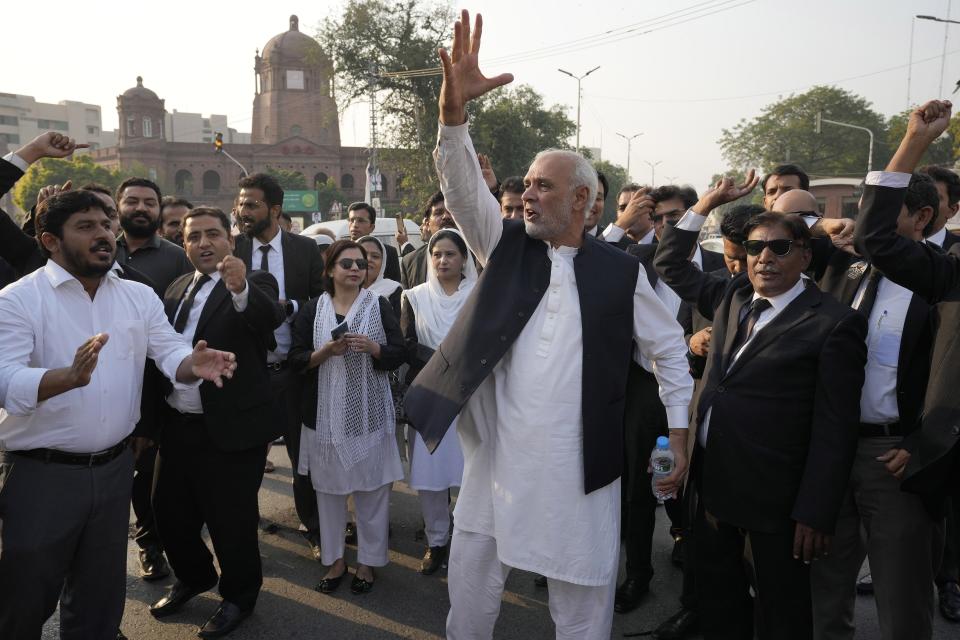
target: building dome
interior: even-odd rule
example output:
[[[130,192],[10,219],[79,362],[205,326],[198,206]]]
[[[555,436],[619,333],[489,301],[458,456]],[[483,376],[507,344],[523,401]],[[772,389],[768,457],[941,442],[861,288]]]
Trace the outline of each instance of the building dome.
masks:
[[[326,57],[318,42],[314,39],[300,32],[298,18],[295,14],[290,19],[290,29],[286,32],[276,35],[268,41],[263,50],[262,57],[267,63],[277,65],[293,63],[319,64],[326,61]]]
[[[157,94],[151,90],[143,86],[143,81],[142,76],[137,76],[137,85],[125,91],[122,95],[123,98],[138,98],[159,101],[159,98]]]

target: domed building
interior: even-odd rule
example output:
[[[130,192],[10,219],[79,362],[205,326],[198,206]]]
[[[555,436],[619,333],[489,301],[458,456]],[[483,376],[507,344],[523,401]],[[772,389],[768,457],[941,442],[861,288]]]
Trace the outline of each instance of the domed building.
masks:
[[[270,39],[254,59],[255,87],[252,118],[251,144],[226,144],[225,149],[251,173],[273,168],[300,172],[310,189],[332,178],[350,201],[363,199],[369,150],[363,147],[341,147],[337,105],[332,93],[333,65],[316,40],[300,32],[298,17],[290,16],[288,30]],[[241,169],[224,155],[215,153],[213,144],[170,141],[164,127],[166,112],[164,101],[137,76],[136,85],[116,98],[120,127],[117,146],[93,150],[89,156],[98,164],[144,171],[145,175],[158,183],[165,195],[180,195],[194,203],[216,206],[229,211],[238,190],[236,186],[242,175]],[[381,165],[381,203],[390,208],[398,201],[395,174]],[[305,227],[312,221],[308,212],[302,221]]]

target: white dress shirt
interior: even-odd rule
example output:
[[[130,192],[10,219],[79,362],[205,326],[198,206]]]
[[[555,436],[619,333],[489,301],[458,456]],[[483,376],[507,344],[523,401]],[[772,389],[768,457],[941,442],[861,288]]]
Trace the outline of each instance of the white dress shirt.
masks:
[[[256,238],[252,238],[252,250],[251,265],[253,269],[259,269],[260,267],[262,253],[259,247],[270,246],[267,257],[270,274],[276,278],[279,286],[279,300],[286,300],[283,252],[281,239],[282,235],[278,228],[277,234],[266,245]],[[292,342],[291,324],[296,314],[298,302],[291,300],[294,306],[294,313],[287,317],[285,321],[278,327],[274,331],[277,348],[267,354],[267,362],[273,363],[284,361],[290,349]]]
[[[603,239],[610,243],[617,243],[625,236],[626,231],[615,224],[611,224],[607,226],[602,235]],[[641,245],[652,244],[655,238],[655,230],[653,227],[636,243]]]
[[[554,579],[589,586],[609,585],[616,575],[619,549],[620,480],[585,495],[584,490],[582,396],[582,328],[578,290],[573,264],[578,248],[546,246],[551,268],[548,289],[519,336],[461,412],[458,427],[465,458],[464,475],[455,513],[456,526],[462,530],[495,537],[500,561],[509,566],[536,572]],[[435,159],[446,204],[479,262],[484,265],[500,241],[503,229],[498,204],[483,182],[466,125],[441,127]],[[642,354],[653,361],[670,428],[686,428],[686,412],[692,391],[682,330],[653,292],[642,270],[638,275],[634,296],[633,334]]]
[[[943,248],[943,244],[946,238],[947,230],[945,226],[931,236],[926,238],[926,242],[934,244],[938,247]]]
[[[178,366],[193,352],[189,344],[171,327],[159,298],[151,288],[139,283],[120,279],[113,269],[104,276],[92,300],[79,281],[51,259],[44,267],[24,277],[0,291],[0,407],[0,449],[12,451],[47,448],[76,453],[92,453],[112,447],[131,434],[139,418],[145,359],[150,356],[167,378],[174,380]],[[98,333],[108,334],[89,384],[38,402],[40,380],[48,370],[71,366],[78,347]]]
[[[167,397],[167,403],[173,408],[183,413],[190,413],[199,414],[203,413],[203,407],[199,390],[200,380],[193,383],[181,383],[174,381],[173,390]],[[192,343],[204,307],[212,291],[221,278],[220,273],[216,271],[210,274],[210,279],[202,285],[197,294],[190,309],[182,335],[188,342]],[[246,309],[249,295],[249,285],[245,285],[243,291],[238,294],[231,293],[233,305],[237,312],[242,312]],[[183,298],[177,308],[174,319],[178,316],[181,309],[202,274],[197,271],[191,283],[184,292]]]
[[[18,168],[25,173],[29,168],[30,164],[24,160],[18,155],[15,152],[11,152],[3,156],[3,160],[9,162]]]
[[[682,302],[680,298],[662,279],[658,278],[656,285],[654,288],[656,295],[667,308],[675,319],[678,315]],[[635,346],[634,353],[634,360],[642,366],[647,371],[653,373],[653,363],[640,355],[639,351]],[[703,270],[702,259],[702,254],[699,243],[695,249],[691,262],[697,266],[701,271]]]

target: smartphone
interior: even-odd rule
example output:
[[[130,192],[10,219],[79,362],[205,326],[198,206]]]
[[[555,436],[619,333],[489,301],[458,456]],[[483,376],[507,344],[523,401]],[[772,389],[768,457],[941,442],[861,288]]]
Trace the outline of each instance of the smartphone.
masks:
[[[396,223],[398,232],[399,231],[406,232],[405,227],[404,219],[401,215],[397,215],[396,218]]]
[[[348,332],[348,325],[346,320],[336,327],[331,331],[331,336],[333,340],[337,340]]]

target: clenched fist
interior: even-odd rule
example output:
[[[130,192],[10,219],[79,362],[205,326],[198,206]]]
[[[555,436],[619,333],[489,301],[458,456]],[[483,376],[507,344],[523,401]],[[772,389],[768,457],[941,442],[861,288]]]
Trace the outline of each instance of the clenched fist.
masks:
[[[243,261],[231,255],[227,255],[221,262],[217,264],[217,269],[227,289],[234,294],[238,294],[242,293],[247,285],[246,280],[246,268]]]

